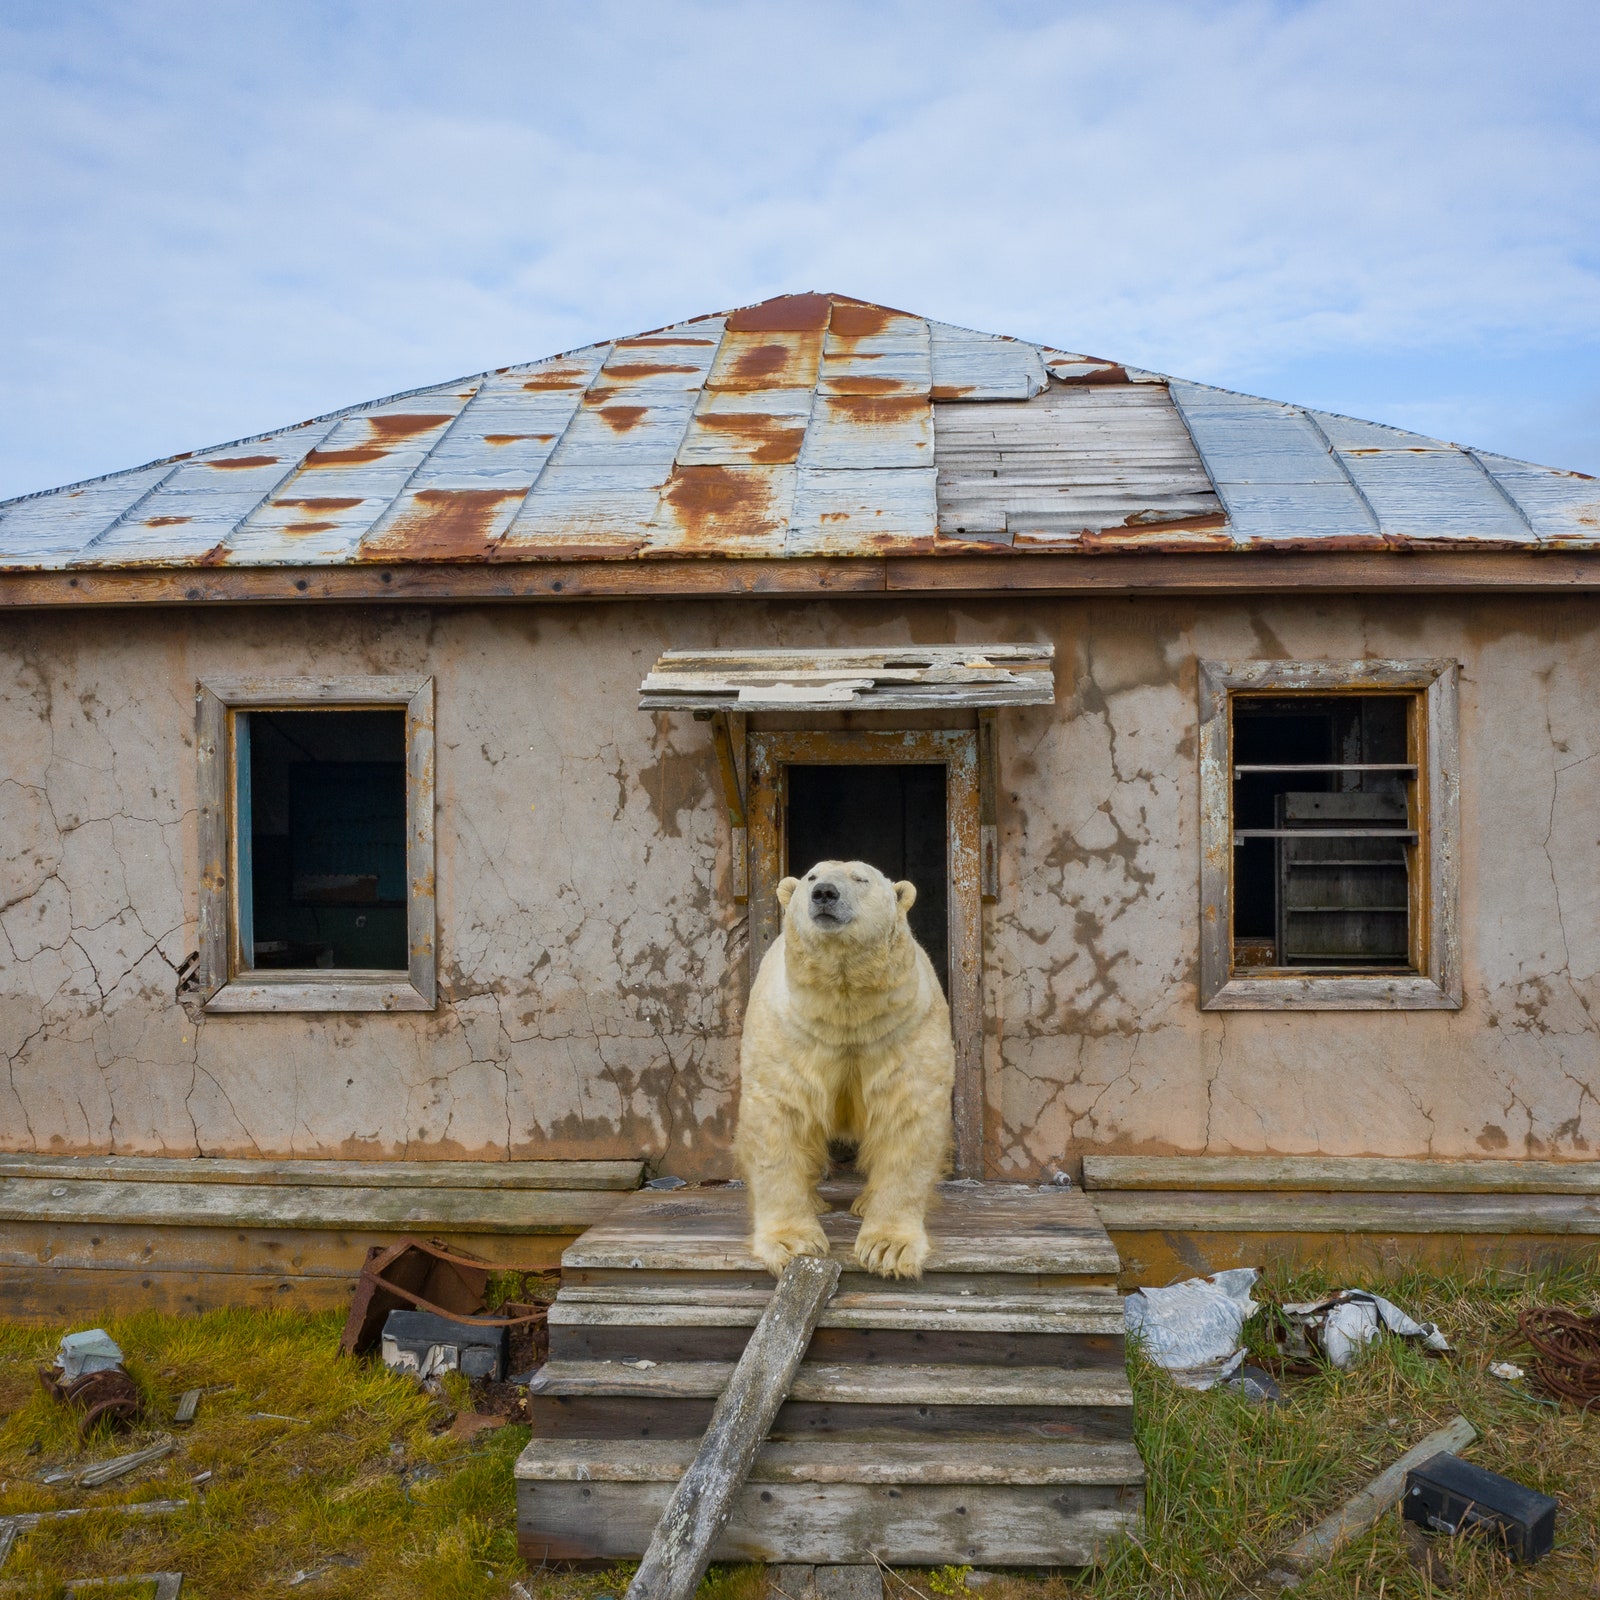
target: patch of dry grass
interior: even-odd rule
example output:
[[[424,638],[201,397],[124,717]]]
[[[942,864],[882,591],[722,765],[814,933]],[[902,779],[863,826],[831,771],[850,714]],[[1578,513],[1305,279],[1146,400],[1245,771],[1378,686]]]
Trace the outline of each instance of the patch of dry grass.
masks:
[[[42,1525],[20,1538],[4,1574],[48,1595],[68,1578],[157,1570],[184,1571],[186,1596],[386,1596],[436,1600],[500,1600],[523,1567],[515,1553],[511,1466],[528,1430],[509,1426],[464,1442],[434,1431],[449,1413],[441,1403],[375,1363],[342,1359],[336,1351],[342,1316],[224,1310],[198,1317],[144,1315],[109,1321],[152,1418],[134,1431],[79,1444],[76,1415],[40,1392],[32,1369],[51,1360],[61,1330],[0,1326],[0,1514],[156,1499],[190,1499],[191,1513],[140,1520],[111,1517]],[[138,1448],[166,1430],[178,1437],[178,1449],[164,1461],[95,1491],[40,1482],[51,1469],[75,1468]],[[169,1425],[179,1394],[191,1387],[208,1387],[192,1427]]]
[[[0,1513],[159,1498],[190,1498],[192,1513],[142,1522],[105,1518],[42,1527],[21,1537],[3,1576],[47,1596],[66,1578],[175,1568],[187,1574],[185,1594],[203,1598],[305,1595],[311,1600],[384,1594],[386,1600],[505,1600],[518,1580],[539,1600],[621,1600],[630,1572],[529,1573],[515,1554],[512,1465],[528,1431],[511,1425],[464,1442],[437,1432],[447,1408],[376,1364],[337,1356],[338,1316],[236,1310],[199,1317],[140,1316],[108,1322],[156,1420],[136,1432],[78,1445],[74,1417],[40,1393],[32,1368],[50,1359],[60,1332],[0,1323]],[[1417,1440],[1459,1410],[1480,1430],[1467,1458],[1556,1496],[1562,1507],[1555,1554],[1533,1568],[1517,1569],[1483,1543],[1434,1541],[1454,1569],[1453,1598],[1600,1596],[1600,1417],[1552,1407],[1486,1373],[1489,1361],[1521,1357],[1515,1313],[1533,1304],[1600,1305],[1600,1265],[1590,1272],[1538,1277],[1413,1273],[1367,1284],[1444,1329],[1459,1354],[1442,1362],[1385,1339],[1357,1369],[1290,1382],[1286,1406],[1261,1408],[1230,1391],[1188,1394],[1146,1363],[1134,1362],[1137,1429],[1150,1476],[1146,1531],[1096,1574],[1000,1574],[981,1591],[987,1600],[1222,1600],[1255,1593],[1274,1555]],[[1432,1575],[1416,1566],[1392,1515],[1296,1591],[1308,1600],[1419,1600],[1439,1592]],[[156,1436],[185,1388],[215,1385],[169,1459],[95,1492],[41,1484],[43,1474],[128,1451]],[[760,1568],[714,1568],[700,1600],[762,1600]],[[963,1592],[959,1569],[906,1573],[901,1600]],[[1334,1284],[1308,1273],[1269,1284],[1282,1299],[1305,1299]]]

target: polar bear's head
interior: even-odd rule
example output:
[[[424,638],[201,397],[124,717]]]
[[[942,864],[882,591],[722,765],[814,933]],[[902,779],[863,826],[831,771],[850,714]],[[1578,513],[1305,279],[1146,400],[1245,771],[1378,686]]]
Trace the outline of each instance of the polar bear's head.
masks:
[[[805,942],[888,943],[904,921],[917,895],[911,881],[891,882],[882,872],[863,861],[822,861],[801,878],[785,877],[778,886],[778,899],[784,910],[784,931]]]

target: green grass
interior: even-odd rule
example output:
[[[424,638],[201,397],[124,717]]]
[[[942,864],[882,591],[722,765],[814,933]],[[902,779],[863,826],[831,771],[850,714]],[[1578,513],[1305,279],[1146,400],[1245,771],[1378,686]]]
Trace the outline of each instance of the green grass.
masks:
[[[340,1316],[230,1310],[197,1317],[144,1315],[107,1321],[155,1418],[168,1419],[183,1389],[214,1385],[172,1457],[95,1492],[41,1484],[43,1473],[116,1455],[155,1438],[163,1422],[79,1445],[74,1417],[39,1391],[33,1368],[49,1361],[61,1330],[0,1323],[0,1513],[161,1498],[191,1498],[193,1513],[141,1522],[108,1517],[44,1526],[21,1536],[2,1577],[49,1596],[65,1578],[181,1569],[187,1596],[225,1600],[255,1596],[384,1596],[386,1600],[505,1600],[519,1579],[540,1600],[621,1599],[629,1573],[529,1573],[515,1553],[512,1465],[528,1430],[511,1425],[464,1442],[439,1431],[449,1408],[376,1364],[337,1356]],[[1290,1382],[1284,1407],[1260,1407],[1227,1390],[1189,1394],[1145,1362],[1133,1361],[1137,1427],[1150,1478],[1145,1533],[1096,1574],[1001,1574],[981,1591],[990,1600],[1210,1600],[1255,1593],[1273,1555],[1431,1429],[1461,1411],[1481,1433],[1468,1458],[1554,1495],[1562,1504],[1555,1553],[1537,1566],[1518,1570],[1481,1543],[1434,1541],[1454,1569],[1453,1597],[1600,1595],[1600,1418],[1544,1405],[1486,1372],[1490,1360],[1519,1358],[1516,1310],[1531,1303],[1600,1306],[1600,1270],[1541,1277],[1415,1273],[1370,1283],[1421,1318],[1438,1321],[1459,1352],[1452,1360],[1432,1360],[1396,1340],[1384,1340],[1357,1369]],[[1435,1577],[1415,1564],[1393,1515],[1296,1591],[1310,1600],[1421,1597],[1439,1593]],[[762,1600],[760,1569],[714,1568],[700,1600]],[[965,1592],[961,1568],[903,1574],[903,1600]],[[1284,1298],[1306,1298],[1331,1284],[1307,1273],[1270,1285]],[[254,1412],[276,1412],[302,1422],[251,1418]]]

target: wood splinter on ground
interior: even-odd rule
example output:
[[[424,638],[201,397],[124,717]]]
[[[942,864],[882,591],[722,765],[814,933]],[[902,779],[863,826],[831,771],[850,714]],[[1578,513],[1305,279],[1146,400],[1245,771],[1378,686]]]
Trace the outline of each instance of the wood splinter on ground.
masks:
[[[1266,1580],[1282,1588],[1293,1588],[1312,1570],[1369,1527],[1402,1498],[1407,1471],[1441,1452],[1457,1453],[1477,1437],[1475,1427],[1460,1415],[1429,1435],[1359,1490],[1343,1507],[1303,1535],[1275,1563]]]
[[[711,1552],[778,1410],[789,1392],[820,1315],[838,1285],[840,1263],[826,1258],[797,1257],[788,1264],[716,1406],[697,1454],[674,1490],[627,1593],[627,1600],[689,1600],[707,1569]]]

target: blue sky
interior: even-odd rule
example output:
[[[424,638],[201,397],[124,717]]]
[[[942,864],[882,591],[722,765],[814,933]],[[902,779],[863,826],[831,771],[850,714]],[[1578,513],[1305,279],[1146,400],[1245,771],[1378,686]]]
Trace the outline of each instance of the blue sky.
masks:
[[[1395,0],[811,3],[495,3],[491,0],[204,0],[204,4],[5,0],[0,38],[0,498],[275,427],[358,401],[790,290],[832,289],[951,320],[1600,474],[1600,7],[1591,0]]]

